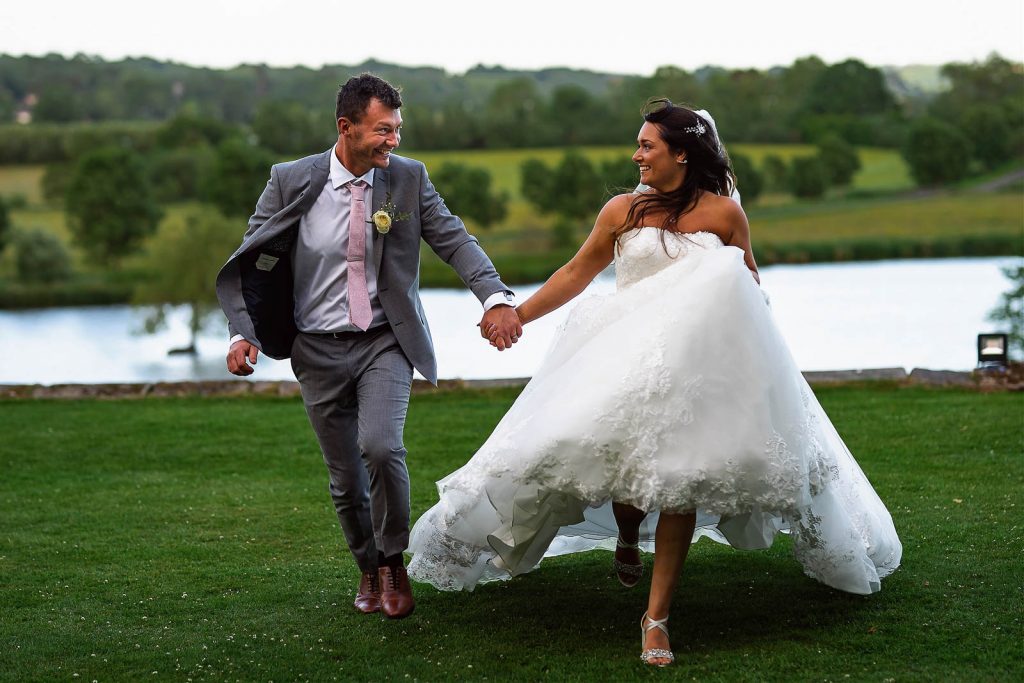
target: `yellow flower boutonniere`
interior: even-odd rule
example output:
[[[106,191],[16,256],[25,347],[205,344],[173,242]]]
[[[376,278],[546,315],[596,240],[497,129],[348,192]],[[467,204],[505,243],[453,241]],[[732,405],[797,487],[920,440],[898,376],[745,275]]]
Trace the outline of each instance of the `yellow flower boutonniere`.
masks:
[[[390,232],[393,223],[408,218],[411,214],[407,212],[399,212],[396,207],[391,198],[391,194],[389,193],[385,196],[385,201],[380,209],[372,214],[371,219],[378,233],[384,235]]]

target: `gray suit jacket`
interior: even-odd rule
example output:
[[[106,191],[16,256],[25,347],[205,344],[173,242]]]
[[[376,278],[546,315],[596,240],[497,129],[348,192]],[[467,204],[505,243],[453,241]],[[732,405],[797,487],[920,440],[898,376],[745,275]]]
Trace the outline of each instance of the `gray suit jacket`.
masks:
[[[379,300],[403,352],[425,378],[436,384],[437,372],[432,340],[419,295],[420,239],[424,240],[440,258],[451,266],[481,302],[496,292],[507,290],[475,237],[469,234],[459,218],[451,214],[431,183],[422,163],[392,154],[388,168],[375,170],[372,212],[379,210],[389,195],[398,212],[411,214],[408,218],[394,222],[389,233],[382,235],[374,231],[374,250]],[[216,279],[216,293],[228,320],[230,333],[243,335],[269,357],[280,359],[289,357],[297,330],[294,319],[293,276],[290,256],[296,240],[300,217],[310,209],[328,180],[331,151],[272,166],[270,179],[258,202],[241,245],[222,268]],[[272,258],[279,259],[267,270]]]

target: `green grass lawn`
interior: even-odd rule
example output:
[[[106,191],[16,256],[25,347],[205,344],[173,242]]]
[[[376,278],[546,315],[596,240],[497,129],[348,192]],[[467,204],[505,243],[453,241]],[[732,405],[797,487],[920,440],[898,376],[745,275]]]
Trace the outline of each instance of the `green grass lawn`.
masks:
[[[756,250],[756,242],[823,241],[875,238],[887,239],[940,238],[971,234],[1004,234],[1020,236],[1024,230],[1024,197],[1020,192],[981,194],[958,194],[919,198],[885,198],[835,201],[812,206],[799,204],[761,209],[755,206],[748,210]]]
[[[640,665],[638,625],[647,579],[634,591],[621,588],[610,571],[610,554],[600,551],[550,560],[530,574],[463,594],[446,594],[418,584],[416,614],[397,623],[357,614],[350,606],[358,574],[345,548],[327,493],[325,470],[299,400],[195,399],[92,402],[0,402],[0,643],[0,680],[637,680],[649,677],[726,681],[1016,681],[1024,675],[1021,655],[1024,539],[1021,395],[850,386],[817,393],[891,512],[905,547],[903,565],[873,597],[842,594],[803,576],[785,537],[764,552],[739,552],[704,540],[695,545],[676,596],[670,625],[678,664],[669,670],[649,671]],[[412,402],[407,433],[415,517],[436,500],[432,482],[466,461],[517,394],[504,390],[417,395]]]
[[[42,201],[41,182],[46,168],[41,165],[0,165],[0,196],[7,198],[18,196],[24,197],[27,202],[32,204]]]

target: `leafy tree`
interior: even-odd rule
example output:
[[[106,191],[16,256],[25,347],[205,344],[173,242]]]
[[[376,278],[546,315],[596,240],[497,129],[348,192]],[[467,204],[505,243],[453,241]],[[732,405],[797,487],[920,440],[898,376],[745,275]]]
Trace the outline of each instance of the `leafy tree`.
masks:
[[[776,77],[767,73],[751,69],[729,71],[719,69],[714,71],[705,84],[706,100],[700,103],[714,115],[717,129],[724,140],[744,140],[777,139],[784,136],[778,122],[779,117],[783,110],[777,97],[771,96],[776,87]]]
[[[508,196],[504,193],[491,191],[491,174],[485,169],[447,161],[433,176],[433,182],[441,195],[454,213],[473,220],[485,229],[503,220],[507,215]]]
[[[607,159],[600,164],[598,173],[602,181],[605,192],[605,196],[609,198],[617,194],[633,191],[639,182],[639,175],[638,166],[627,156],[618,157]]]
[[[72,272],[71,259],[66,247],[56,236],[39,228],[28,231],[15,233],[13,241],[15,253],[15,269],[20,282],[38,284],[50,284],[66,280],[70,277]]]
[[[506,148],[524,147],[533,144],[550,144],[553,138],[550,125],[545,119],[546,106],[534,80],[524,77],[505,82],[494,88],[488,101],[485,112],[488,147]]]
[[[818,144],[818,157],[825,171],[828,185],[835,186],[846,186],[850,184],[855,174],[861,167],[860,159],[854,147],[836,134],[825,136]]]
[[[970,143],[960,131],[948,124],[936,119],[925,117],[913,124],[906,144],[903,150],[903,155],[909,166],[912,175],[919,185],[936,185],[960,180],[968,174],[971,151]]]
[[[785,162],[780,156],[773,154],[769,154],[764,157],[762,161],[762,174],[765,180],[765,184],[767,189],[778,192],[789,190],[789,168]]]
[[[960,129],[971,143],[974,158],[978,160],[985,169],[992,169],[1014,157],[1011,142],[1011,131],[1006,117],[1001,109],[993,105],[981,104],[968,108],[963,118],[963,125]]]
[[[565,85],[555,89],[551,96],[546,121],[552,128],[553,141],[558,144],[568,146],[587,144],[592,144],[601,140],[602,129],[608,113],[600,101],[579,85]]]
[[[522,162],[520,167],[521,185],[521,195],[543,213],[551,212],[554,207],[554,200],[549,196],[552,186],[550,179],[551,170],[544,162],[535,158],[528,158]]]
[[[138,248],[142,240],[154,232],[161,217],[141,157],[132,151],[113,147],[108,147],[86,154],[79,159],[67,189],[65,210],[75,244],[101,264],[112,265]]]
[[[522,164],[522,192],[525,198],[543,213],[555,213],[570,219],[582,219],[598,210],[604,194],[604,188],[600,178],[590,161],[576,150],[569,150],[564,155],[558,166],[552,169],[536,159],[529,159]]]
[[[676,66],[659,66],[645,84],[648,97],[667,97],[680,104],[699,102],[704,100],[704,90],[700,78],[696,75]],[[642,99],[636,106],[635,114],[639,112]]]
[[[253,122],[253,130],[263,147],[280,154],[308,154],[327,148],[335,135],[331,135],[332,128],[322,128],[320,117],[315,115],[307,108],[298,102],[277,100],[263,102],[257,110]]]
[[[903,132],[896,100],[886,85],[884,75],[880,69],[869,67],[860,61],[852,59],[826,67],[821,71],[808,90],[795,120],[806,140],[819,140],[827,134],[837,134],[853,144],[892,144]]]
[[[896,110],[896,102],[886,86],[884,76],[880,69],[869,67],[859,60],[852,59],[826,67],[817,77],[806,94],[805,106],[808,111],[815,114],[832,114],[857,116],[890,112]]]
[[[196,338],[212,312],[219,308],[213,283],[219,270],[227,256],[239,245],[239,229],[236,221],[210,210],[188,212],[181,221],[169,221],[157,236],[149,243],[145,259],[152,277],[135,288],[133,302],[139,305],[147,304],[156,306],[144,321],[144,328],[149,334],[165,327],[170,305],[187,305],[190,309],[190,344],[180,351],[195,353]]]
[[[201,115],[195,106],[185,106],[177,114],[159,127],[155,135],[157,145],[162,148],[169,149],[203,146],[214,146],[228,138],[237,134],[236,128],[217,119]]]
[[[601,207],[605,189],[597,172],[589,160],[578,151],[568,150],[551,176],[551,186],[548,195],[554,202],[556,212],[568,218],[581,220],[597,213]]]
[[[465,102],[447,102],[436,108],[412,102],[403,106],[403,116],[410,131],[415,132],[403,138],[403,146],[414,148],[449,149],[478,149],[487,147],[487,141],[483,118],[469,111]]]
[[[543,213],[553,213],[558,215],[555,228],[556,243],[560,246],[569,246],[575,243],[575,230],[581,221],[597,213],[605,196],[605,187],[597,171],[588,159],[576,150],[568,150],[556,168],[550,169],[538,160],[530,159],[522,164],[522,190],[524,197]]]
[[[1,195],[0,197],[0,253],[1,255],[7,245],[11,224],[7,203]]]
[[[1024,99],[1020,96],[1024,88],[1024,71],[1019,63],[1014,63],[994,53],[983,62],[967,63],[950,63],[943,66],[942,75],[950,82],[950,88],[934,98],[929,108],[930,114],[955,125],[964,123],[969,110],[980,105],[988,105],[1000,108],[1006,117],[1007,125],[1012,128],[1024,125]]]
[[[42,122],[65,123],[80,120],[85,117],[85,112],[80,99],[71,88],[63,84],[51,84],[40,93],[38,101],[32,113],[35,121]]]
[[[793,159],[790,168],[790,190],[798,198],[819,198],[823,196],[827,187],[826,181],[825,170],[819,158],[815,157],[799,157]]]
[[[994,322],[1007,324],[1010,348],[1024,355],[1024,266],[1015,266],[1002,269],[1004,274],[1010,280],[1012,285],[1010,289],[1002,294],[1000,301],[989,313],[987,319]]]
[[[271,166],[275,160],[274,155],[262,148],[251,145],[240,139],[234,138],[221,143],[217,148],[204,184],[206,199],[217,207],[227,216],[247,217],[251,214],[261,193],[267,182]]]
[[[171,202],[201,199],[203,194],[201,179],[205,177],[213,161],[213,150],[206,145],[178,148],[158,151],[150,155],[149,172],[156,198],[161,202]]]
[[[730,157],[737,180],[737,187],[744,203],[753,204],[761,194],[764,188],[764,177],[756,168],[748,156],[735,154]]]

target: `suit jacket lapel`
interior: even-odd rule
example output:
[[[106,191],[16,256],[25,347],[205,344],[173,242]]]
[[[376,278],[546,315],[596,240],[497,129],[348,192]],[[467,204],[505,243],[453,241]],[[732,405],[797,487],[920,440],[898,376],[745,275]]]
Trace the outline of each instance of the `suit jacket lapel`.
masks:
[[[310,172],[310,181],[300,204],[300,215],[305,213],[311,208],[322,191],[327,181],[330,170],[330,155],[334,153],[333,148],[318,157],[312,166]]]
[[[375,170],[374,176],[373,197],[371,215],[382,208],[390,192],[390,185],[389,170],[386,168],[379,168]],[[383,252],[387,240],[375,229],[373,231],[373,245],[375,266],[379,279]]]

